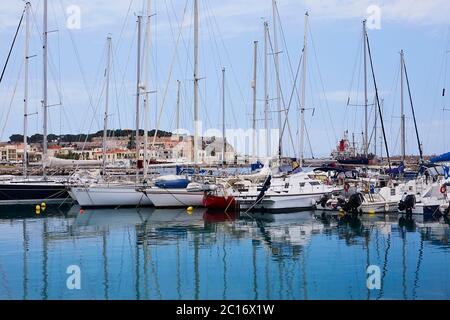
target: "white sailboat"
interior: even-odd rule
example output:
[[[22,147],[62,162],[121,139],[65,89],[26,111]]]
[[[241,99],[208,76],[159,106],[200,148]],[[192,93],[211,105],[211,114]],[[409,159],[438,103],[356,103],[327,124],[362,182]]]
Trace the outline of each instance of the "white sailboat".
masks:
[[[152,186],[153,187],[143,188],[139,190],[152,202],[155,207],[162,208],[191,207],[202,207],[203,203],[204,191],[191,191],[186,188],[163,188]],[[198,98],[198,81],[200,80],[198,74],[198,53],[199,32],[198,0],[194,0],[194,163],[198,164],[199,137]]]
[[[137,190],[146,186],[148,168],[147,153],[147,134],[144,134],[144,174],[143,183],[139,183],[139,170],[137,168],[136,181],[123,182],[108,182],[104,181],[92,183],[87,183],[70,187],[70,194],[82,207],[112,207],[149,206],[153,205],[152,201]],[[149,82],[148,78],[150,61],[149,53],[150,33],[150,21],[151,13],[150,0],[148,0],[147,7],[146,37],[145,78],[145,83],[141,84],[140,74],[141,56],[141,42],[142,16],[138,16],[138,20],[137,71],[136,127],[136,143],[137,157],[139,157],[139,143],[138,139],[139,133],[139,123],[140,95],[145,95],[144,106],[145,119],[144,132],[147,133],[148,93]],[[103,172],[105,175],[106,147],[106,139],[108,111],[108,84],[107,87],[104,130],[103,153]],[[107,75],[109,79],[110,60],[109,56],[108,61]],[[109,51],[111,50],[110,39],[109,40]],[[107,79],[107,85],[109,80]]]

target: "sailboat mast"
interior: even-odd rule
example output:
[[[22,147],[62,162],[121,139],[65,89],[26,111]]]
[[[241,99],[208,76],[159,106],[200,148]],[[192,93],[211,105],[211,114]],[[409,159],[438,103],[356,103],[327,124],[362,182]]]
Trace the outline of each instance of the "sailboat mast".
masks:
[[[256,126],[256,122],[257,100],[257,65],[258,45],[258,41],[254,41],[254,55],[253,80],[252,84],[253,94],[253,120],[252,118],[253,126],[253,138],[252,153],[255,160],[257,156],[256,153],[256,130],[257,130]]]
[[[106,167],[107,145],[107,132],[108,128],[109,106],[109,91],[110,79],[111,57],[111,40],[112,40],[110,36],[108,36],[107,41],[107,46],[108,50],[107,57],[106,80],[106,84],[105,107],[104,119],[103,140],[103,154],[102,161],[103,159],[102,168],[102,172],[104,176],[106,173]]]
[[[222,139],[223,143],[222,152],[222,165],[224,165],[226,161],[225,155],[226,151],[226,137],[225,126],[226,120],[225,101],[225,68],[223,68],[222,71],[222,117],[223,121],[222,126]]]
[[[140,157],[140,104],[141,68],[141,44],[142,22],[142,15],[137,17],[138,30],[137,53],[137,62],[136,71],[137,69],[136,79],[137,83],[136,88],[136,130],[135,139],[136,157],[136,161],[138,161]],[[137,176],[139,173],[139,169],[137,166]]]
[[[177,80],[177,97],[176,108],[177,106],[176,120],[177,138],[179,138],[179,134],[178,131],[180,128],[180,100],[181,84],[180,80]]]
[[[266,153],[266,157],[269,157],[270,148],[269,137],[268,114],[269,110],[269,104],[268,81],[268,34],[269,30],[268,23],[267,21],[264,21],[264,96],[265,106],[264,111],[265,131]]]
[[[48,108],[47,110],[48,102],[48,80],[47,76],[48,60],[48,1],[44,0],[44,4],[43,6],[44,10],[43,19],[43,98],[42,102],[43,112],[43,153],[42,157],[43,173],[44,179],[46,176],[46,165],[48,144],[47,139],[47,126]]]
[[[26,29],[25,48],[25,52],[24,56],[25,60],[25,73],[24,96],[24,117],[23,122],[24,120],[23,133],[23,145],[24,143],[23,152],[23,173],[24,177],[27,177],[28,149],[27,133],[28,129],[28,110],[29,76],[29,53],[30,31],[30,10],[31,4],[27,1],[25,11],[26,9]]]
[[[365,122],[364,145],[364,152],[365,156],[368,156],[368,89],[367,68],[367,35],[366,20],[363,20],[363,40],[364,62],[364,112]]]
[[[144,158],[144,173],[143,171],[144,180],[147,179],[148,171],[148,126],[149,104],[149,94],[150,89],[149,85],[150,63],[150,44],[151,36],[150,32],[151,14],[151,0],[147,0],[147,19],[146,23],[145,44],[144,53],[145,51],[144,74],[144,91],[145,89],[144,96]]]
[[[401,50],[400,55],[400,59],[401,77],[400,75],[401,81],[401,92],[400,96],[401,104],[401,157],[402,161],[405,161],[406,146],[405,135],[405,124],[404,103],[404,54],[403,50]]]
[[[377,133],[378,117],[378,113],[375,107],[374,109],[374,115],[375,119],[374,126],[374,154],[376,157],[377,153]]]
[[[199,136],[199,124],[198,103],[199,80],[198,73],[198,48],[199,36],[198,31],[199,27],[198,6],[198,0],[194,0],[194,147],[194,163],[198,163],[198,148],[199,140],[198,142]]]
[[[406,81],[408,90],[409,97],[411,108],[414,123],[416,135],[417,142],[419,151],[420,157],[421,162],[423,162],[423,151],[422,146],[419,135],[415,113],[412,97],[411,89],[408,76],[405,60],[403,58],[403,64],[405,76]]]
[[[303,75],[302,84],[300,114],[300,136],[299,165],[303,167],[304,157],[304,144],[305,122],[305,113],[306,91],[307,67],[307,60],[308,38],[308,21],[309,15],[307,11],[305,14],[304,38],[303,59]]]
[[[281,134],[282,128],[282,113],[281,106],[280,87],[279,64],[279,60],[278,37],[278,29],[277,8],[277,4],[276,0],[272,0],[273,18],[273,30],[274,36],[273,34],[274,44],[274,59],[276,74],[276,83],[277,81],[276,90],[276,96],[278,116],[278,129]],[[281,157],[282,151],[282,139],[280,139],[279,144],[279,154]]]

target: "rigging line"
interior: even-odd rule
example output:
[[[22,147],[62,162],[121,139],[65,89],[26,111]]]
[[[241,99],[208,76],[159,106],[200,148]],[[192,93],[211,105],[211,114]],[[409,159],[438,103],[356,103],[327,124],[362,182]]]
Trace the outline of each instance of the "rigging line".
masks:
[[[317,86],[317,79],[314,73],[312,73],[312,68],[308,68],[308,78],[314,80],[310,82],[309,91],[310,89],[310,96],[312,101],[313,110],[315,109],[314,107],[316,104],[315,97],[313,89],[313,85]],[[333,147],[334,142],[332,142],[328,130],[323,130],[325,133],[328,140],[329,145],[330,149]],[[319,111],[320,117],[321,117],[324,124],[326,123],[324,115],[320,112]],[[319,96],[319,101],[318,105],[319,105],[318,109],[320,110],[324,107],[320,104],[320,98]],[[335,140],[339,140],[338,139],[335,135]],[[314,115],[314,110],[313,113]]]
[[[235,124],[239,123],[238,122],[235,111],[235,105],[233,102],[233,98],[230,85],[229,86],[229,82],[228,82],[224,85],[226,86],[227,102],[230,107],[226,109],[230,110]],[[225,65],[222,60],[219,47],[215,37],[213,36],[215,35],[214,31],[213,26],[211,26],[213,39],[218,55],[220,62],[220,63],[223,67]],[[221,84],[220,78],[218,77],[217,76],[218,88],[220,88]],[[245,104],[243,107],[245,108]],[[226,125],[226,122],[224,119],[225,123]]]
[[[230,66],[231,72],[234,78],[235,83],[237,84],[239,83],[238,78],[232,63],[228,49],[226,45],[223,37],[223,33],[222,33],[213,10],[209,9],[211,13],[214,24],[215,24],[218,31],[220,40],[224,49],[226,57]],[[237,87],[241,98],[245,106],[245,110],[247,110],[249,106],[248,105],[246,101],[241,87],[238,85]],[[210,2],[206,1],[205,2],[205,3],[208,7],[209,3]]]
[[[339,140],[338,139],[334,125],[333,119],[331,117],[330,108],[328,102],[328,98],[327,98],[324,84],[323,80],[318,61],[316,48],[313,36],[311,29],[311,25],[312,24],[308,23],[308,28],[310,35],[312,45],[315,58],[316,65],[320,82],[321,85],[326,107],[333,132],[334,136],[335,136],[335,140]]]
[[[371,53],[370,42],[368,38],[369,37],[366,37],[367,45],[369,56],[371,68],[373,79],[375,90],[376,99],[377,103],[382,130],[384,139],[387,158],[388,159],[389,169],[391,169],[391,162],[390,158],[388,145],[386,137],[384,124],[383,119],[378,92],[378,90],[375,76],[373,62]]]
[[[118,45],[116,47],[115,53],[118,54],[119,49],[120,45],[124,32],[125,29],[128,25],[129,18],[132,6],[134,2],[134,0],[130,0],[130,1],[126,15],[122,24],[121,30],[119,34],[119,36],[117,40]]]
[[[48,63],[49,71],[51,78],[54,82],[55,89],[58,96],[59,101],[62,105],[62,89],[61,84],[62,82],[58,80],[60,76],[57,71],[57,67],[56,67],[54,59],[53,54],[49,46],[48,55]],[[34,27],[34,25],[38,25],[35,11],[33,11],[33,7],[31,7],[31,16],[33,24]],[[32,29],[34,30],[33,31],[37,32],[39,37],[41,41],[43,41],[42,34],[37,27]],[[51,120],[49,117],[49,126],[51,125],[50,120]]]
[[[302,63],[303,57],[303,55],[301,55],[300,58],[294,81],[293,88],[290,96],[288,106],[287,113],[288,115],[290,110],[292,103],[291,105],[292,101],[296,88],[296,83],[298,79]],[[296,157],[297,155],[295,150],[296,150],[292,136],[293,135],[290,135],[292,146],[293,144],[293,148],[294,156]],[[286,127],[287,121],[287,116],[284,121],[282,130],[280,134],[282,136]]]
[[[206,5],[205,6],[205,10],[207,11],[206,20],[208,28],[208,31],[210,31],[210,39],[213,44],[216,45],[211,47],[216,49],[216,54],[212,55],[214,62],[215,65],[219,65],[217,63],[217,59],[218,57],[220,67],[221,66],[225,66],[220,51],[217,41],[216,32],[215,34],[213,23],[212,25],[211,18],[210,18],[212,14],[209,11]],[[235,114],[234,109],[233,101],[230,94],[230,99],[228,99],[228,103],[232,106],[226,110],[230,110],[234,120],[236,124],[237,123],[237,119]],[[218,87],[216,88],[220,88],[221,84],[221,78],[216,72],[216,78]],[[229,87],[228,84],[227,87]],[[217,53],[217,58],[216,56]]]
[[[423,162],[423,152],[420,140],[418,128],[415,114],[415,110],[413,104],[412,96],[407,70],[405,61],[404,63],[403,61],[405,74],[407,84],[409,97],[410,101],[411,108],[414,122],[415,130],[418,146],[420,157],[421,162]]]
[[[155,131],[153,138],[152,145],[152,149],[153,149],[156,141],[158,130],[161,120],[166,100],[168,89],[172,74],[174,63],[175,65],[175,60],[177,56],[177,51],[182,32],[182,27],[187,9],[187,5],[188,1],[187,0],[184,10],[183,15],[183,19],[179,29],[179,31],[177,39],[175,46],[171,64],[169,68],[169,73],[163,95],[160,110],[160,112],[158,116],[158,120],[156,124]]]
[[[189,54],[190,50],[190,41],[187,45],[182,33],[181,34],[181,39],[184,47],[186,51],[186,56],[185,54],[186,60],[186,74],[188,70],[187,66],[188,64],[193,71],[194,67]],[[172,9],[176,21],[179,21],[175,8],[173,4],[173,1],[171,1]],[[183,14],[183,18],[186,13],[189,1],[190,0],[186,0],[184,13]],[[180,24],[178,22],[178,26],[181,31],[182,27],[183,29],[184,17]],[[170,15],[168,15],[169,19],[169,24],[171,28],[171,31],[173,37],[174,35],[172,29],[172,23],[171,25]],[[192,32],[193,24],[189,24],[189,34],[193,33]]]
[[[127,61],[125,66],[125,70],[119,75],[122,77],[122,81],[118,90],[120,90],[122,92],[117,98],[117,103],[119,103],[120,99],[124,99],[125,93],[127,90],[125,83],[126,78],[126,74],[128,70],[131,59],[132,49],[133,49],[135,37],[134,36],[131,45],[130,43],[129,53],[128,51]],[[137,26],[136,24],[134,34],[136,34],[137,30]],[[115,55],[113,52],[113,57],[115,57]],[[120,69],[118,72],[120,73]],[[132,113],[128,113],[126,114],[130,114]]]
[[[87,142],[90,136],[89,132],[91,132],[92,127],[94,120],[95,119],[96,119],[95,115],[96,115],[100,106],[101,101],[103,96],[103,94],[106,89],[106,81],[103,81],[103,85],[99,96],[98,99],[96,106],[94,110],[94,115],[91,119],[89,127],[88,132],[85,136],[85,137],[81,151],[82,152],[84,152],[85,148],[86,148]],[[79,165],[77,162],[77,166],[75,168],[74,172],[75,172],[79,169]],[[104,49],[105,52],[107,48],[107,44],[105,44],[105,51]],[[80,134],[80,139],[82,136],[82,134]]]
[[[359,81],[361,68],[356,68],[359,61],[359,67],[361,67],[362,62],[361,59],[362,61],[363,42],[360,42],[356,51],[356,56],[354,62],[352,74],[352,76],[348,93],[348,100],[346,101],[350,101],[350,97],[354,82],[356,73],[356,70],[360,70],[358,72],[358,79]],[[344,119],[347,117],[348,107],[348,103],[345,110]],[[361,36],[359,36],[359,39],[364,38]],[[358,91],[359,89],[359,85],[357,90]],[[348,124],[347,122],[347,126],[348,128]],[[362,31],[361,34],[362,36]]]
[[[26,9],[27,8],[24,8],[18,25],[11,45],[8,53],[7,58],[2,71],[0,78],[0,84],[1,84],[9,61],[19,32],[22,24]]]
[[[22,68],[24,64],[24,63],[23,59],[22,62],[20,65],[20,66],[17,78],[13,92],[11,97],[7,114],[6,114],[4,126],[2,128],[0,135],[0,141],[3,141],[3,137],[4,131],[8,123],[9,116],[11,111],[18,85],[22,71]]]
[[[394,114],[396,110],[396,99],[398,91],[399,79],[401,70],[400,69],[400,65],[401,64],[397,63],[395,65],[396,75],[394,78],[394,82],[391,88],[394,88],[392,95],[392,99],[391,114],[389,124],[390,124],[389,131],[389,132],[393,132],[394,121],[391,120],[395,117]]]
[[[192,98],[187,93],[187,82],[189,78],[190,70],[193,70],[193,65],[189,55],[190,49],[190,41],[187,46],[185,41],[182,32],[181,35],[181,39],[186,53],[184,56],[185,60],[181,59],[177,51],[177,60],[180,69],[183,74],[185,81],[183,81],[183,86],[185,101],[186,105],[193,105]],[[173,1],[170,1],[172,11],[176,21],[179,29],[182,29],[184,20],[180,23],[174,6]],[[175,35],[170,17],[169,10],[167,6],[167,1],[165,1],[169,24],[172,37],[175,43]],[[191,108],[183,108],[184,115],[188,114],[190,116],[187,118],[193,118],[193,116]],[[188,6],[189,0],[186,0],[185,7],[186,12]],[[192,32],[192,23],[189,27],[189,34],[193,33]],[[184,11],[183,15],[187,14]]]
[[[276,70],[276,76],[278,81],[276,81],[280,91],[280,96],[282,100],[283,106],[283,110],[285,114],[285,123],[287,123],[288,130],[291,140],[293,148],[295,148],[295,146],[293,140],[292,133],[290,127],[288,116],[288,112],[285,108],[286,105],[282,88],[280,82],[279,74],[279,70]],[[275,63],[275,56],[271,39],[270,35],[270,31],[267,32],[267,33],[273,59]],[[282,134],[280,134],[278,149],[278,155],[281,159],[281,148]],[[284,132],[284,127],[283,125],[283,131],[281,132]],[[295,82],[294,84],[294,89],[295,87]],[[289,109],[290,105],[288,108]]]
[[[208,101],[208,93],[209,93],[206,86],[207,84],[207,80],[203,81],[203,90],[202,92],[200,84],[199,86],[199,102],[200,108],[203,108],[204,112],[204,116],[206,117],[206,125],[207,127],[211,127],[212,122],[209,116],[209,113],[207,109],[206,110],[206,105]],[[200,48],[202,51],[203,57],[206,57],[206,45],[201,45]],[[203,70],[207,70],[206,59],[206,58],[203,59],[199,58],[202,60],[200,60],[203,64]],[[202,36],[200,43],[206,43],[206,33],[203,33]],[[206,72],[205,74],[205,79],[206,77]],[[207,23],[206,26],[208,26]]]
[[[8,90],[5,90],[4,97],[2,97],[0,101],[7,101],[9,98],[10,91],[14,86],[15,80],[11,78],[11,83],[8,82],[8,87],[5,88]],[[20,61],[24,60],[23,59],[23,57],[21,57],[18,55],[14,55],[11,62],[12,64],[12,66],[17,66],[17,60],[19,61],[18,64],[19,69],[21,66]],[[2,122],[4,117],[5,117],[6,108],[1,108],[0,123]],[[12,69],[10,73],[15,75],[18,70]]]
[[[311,142],[309,135],[309,131],[306,125],[305,127],[306,137],[307,139],[311,154],[312,159],[314,159],[314,154]]]
[[[295,78],[293,66],[291,60],[289,51],[286,40],[283,26],[281,17],[278,10],[278,6],[276,2],[275,4],[275,9],[276,9],[278,25],[279,25],[283,42],[284,49],[286,50],[286,54],[288,62],[290,72],[291,74],[292,80],[293,82]],[[297,97],[299,104],[300,102],[300,96],[298,90],[298,89],[295,85],[295,90]]]
[[[354,112],[353,115],[353,124],[352,131],[354,132],[361,129],[362,131],[362,126],[361,122],[358,123],[361,123],[357,130],[357,125],[356,123],[357,121],[357,112]],[[362,52],[360,52],[359,66],[358,71],[358,80],[361,80],[362,76],[362,65],[363,63]],[[358,83],[356,89],[356,100],[357,104],[361,104],[359,103],[360,99],[360,86],[363,81],[358,81]],[[349,106],[350,105],[347,105],[347,111]]]
[[[89,105],[94,113],[93,112],[93,116],[92,120],[95,120],[98,127],[100,127],[100,125],[95,113],[93,94],[89,88],[83,66],[81,62],[81,60],[77,46],[76,46],[74,37],[72,32],[71,29],[66,29],[68,30],[69,38],[71,39],[71,43],[73,47],[75,54],[78,68],[81,74],[83,83],[84,86],[88,96]],[[62,1],[63,0],[59,0],[62,11],[64,12],[64,16],[67,18]]]
[[[115,65],[115,56],[114,49],[113,52],[111,54],[111,67],[112,75],[114,83],[114,91],[116,99],[117,118],[118,118],[119,129],[122,129],[121,120],[120,108],[119,95],[117,83],[117,72],[121,72],[119,71],[117,71]]]
[[[209,114],[206,109],[208,89],[207,91],[207,80],[203,81],[203,91],[201,86],[199,83],[199,104],[200,108],[203,108],[204,112],[203,114],[206,116],[206,124],[207,126],[211,126],[211,122],[212,123],[210,119]],[[206,45],[202,45],[198,47],[200,48],[204,58],[205,56],[206,58]],[[203,65],[203,70],[207,70],[207,63],[206,59],[199,59],[202,61]],[[200,43],[206,43],[206,33],[201,33],[202,38]],[[206,77],[206,72],[205,74],[205,79]]]
[[[103,62],[103,57],[105,57],[106,56],[107,46],[105,45],[101,54],[100,60],[98,64],[98,68],[96,72],[97,77],[94,82],[94,85],[92,86],[93,90],[100,87],[101,89],[102,90],[104,85],[102,79],[102,75],[104,74],[104,70],[101,62]],[[94,120],[97,122],[97,126],[99,127],[97,118],[96,118],[99,106],[103,94],[103,90],[101,91],[95,106],[96,107],[92,106],[94,108],[93,112],[93,116],[91,116],[87,112],[85,116],[86,117],[83,123],[84,126],[84,123],[90,123],[89,128],[87,128],[87,134],[86,138],[88,136],[92,128]],[[83,130],[84,131],[83,127],[78,131],[82,134]],[[88,122],[88,118],[90,118],[91,122]],[[95,99],[94,95],[91,99]],[[86,141],[85,139],[84,144],[86,144],[87,140]],[[81,135],[80,134],[80,140],[81,139]],[[103,72],[100,71],[103,69]]]

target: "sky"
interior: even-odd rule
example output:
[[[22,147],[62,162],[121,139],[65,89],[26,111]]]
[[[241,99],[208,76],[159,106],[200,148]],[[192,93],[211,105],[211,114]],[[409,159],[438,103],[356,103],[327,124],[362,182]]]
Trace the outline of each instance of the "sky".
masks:
[[[360,143],[364,128],[362,42],[362,19],[368,18],[368,33],[379,96],[383,103],[384,123],[390,154],[400,154],[400,49],[404,51],[420,137],[426,154],[450,152],[446,120],[450,115],[450,100],[442,95],[442,89],[449,86],[450,81],[447,76],[450,41],[448,16],[450,5],[448,0],[417,1],[413,0],[277,0],[279,21],[277,34],[279,53],[279,75],[283,106],[289,109],[289,128],[283,136],[283,152],[287,155],[298,155],[299,94],[303,77],[299,78],[294,91],[294,77],[301,58],[304,39],[305,11],[309,13],[306,95],[306,156],[328,156],[346,130]],[[102,129],[105,105],[106,38],[110,34],[113,46],[109,108],[109,128],[135,128],[137,15],[143,14],[147,0],[50,0],[49,5],[49,71],[49,131],[56,134],[94,132]],[[277,76],[274,60],[273,6],[271,0],[199,0],[200,28],[199,58],[200,114],[203,129],[222,129],[222,67],[226,70],[225,77],[226,125],[228,129],[249,129],[252,125],[253,42],[258,40],[257,87],[257,125],[260,130],[264,125],[264,20],[268,20],[270,40],[268,59],[269,128],[278,129],[276,93]],[[177,80],[181,80],[180,127],[193,131],[193,0],[152,0],[150,26],[151,31],[149,76],[150,106],[149,127],[172,131],[176,129]],[[11,134],[23,132],[24,62],[25,29],[22,25],[0,88],[0,140],[7,141]],[[32,1],[30,52],[29,134],[42,132],[42,0]],[[24,7],[23,0],[0,1],[0,60],[3,65]],[[405,88],[406,148],[407,154],[419,154],[408,95]],[[369,68],[369,134],[374,136],[374,89],[372,75]],[[381,149],[381,129],[378,121],[376,136],[378,155]],[[373,142],[370,149],[376,151]]]

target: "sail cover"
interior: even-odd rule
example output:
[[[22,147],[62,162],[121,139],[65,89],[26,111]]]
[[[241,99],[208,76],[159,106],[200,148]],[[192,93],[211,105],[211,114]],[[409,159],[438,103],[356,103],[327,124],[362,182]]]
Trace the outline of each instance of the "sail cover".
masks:
[[[450,152],[443,154],[436,157],[431,158],[430,161],[432,163],[446,162],[450,162]]]

